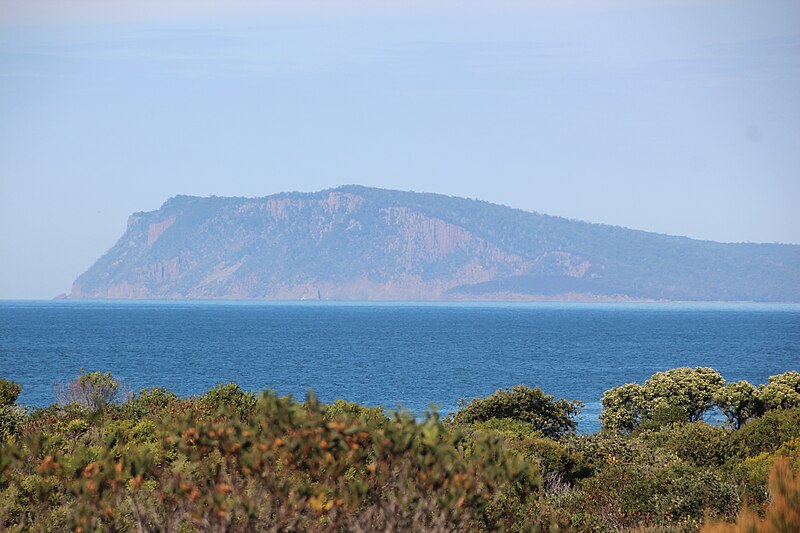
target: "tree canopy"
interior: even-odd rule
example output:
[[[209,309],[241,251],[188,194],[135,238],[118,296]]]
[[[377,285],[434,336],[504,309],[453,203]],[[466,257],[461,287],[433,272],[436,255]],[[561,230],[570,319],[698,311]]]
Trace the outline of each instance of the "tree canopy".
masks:
[[[701,420],[706,412],[714,406],[714,397],[724,385],[724,378],[714,369],[702,367],[681,367],[654,374],[642,385],[632,383],[613,388],[605,392],[601,401],[604,409],[601,415],[601,423],[604,429],[620,432],[630,432],[643,424],[658,425],[669,422],[692,422]]]
[[[764,411],[764,404],[760,397],[758,389],[747,381],[743,381],[728,383],[717,391],[714,398],[714,403],[723,413],[734,428],[738,429],[751,418],[761,415]]]
[[[786,409],[800,406],[800,372],[794,371],[789,371],[782,374],[770,376],[767,385],[762,387],[758,394],[767,409]]]
[[[683,367],[656,373],[642,384],[630,383],[606,391],[602,399],[603,411],[600,416],[602,428],[611,432],[628,433],[643,427],[655,427],[674,422],[693,422],[701,420],[709,410],[717,408],[724,414],[730,426],[737,429],[752,419],[760,416],[770,410],[800,407],[800,372],[791,371],[769,377],[768,384],[757,387],[744,380],[726,384],[721,375],[715,369],[700,367],[693,368]]]

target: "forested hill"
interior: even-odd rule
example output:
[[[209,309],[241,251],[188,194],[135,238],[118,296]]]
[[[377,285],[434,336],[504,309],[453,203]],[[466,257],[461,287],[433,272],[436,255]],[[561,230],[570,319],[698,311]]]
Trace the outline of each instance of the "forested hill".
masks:
[[[758,301],[800,301],[800,246],[775,244],[724,244],[564,219],[463,198],[351,186],[311,193],[284,193],[262,198],[173,197],[157,211],[134,213],[121,240],[73,283],[70,298],[229,298],[371,300],[508,299],[620,300],[637,299]]]

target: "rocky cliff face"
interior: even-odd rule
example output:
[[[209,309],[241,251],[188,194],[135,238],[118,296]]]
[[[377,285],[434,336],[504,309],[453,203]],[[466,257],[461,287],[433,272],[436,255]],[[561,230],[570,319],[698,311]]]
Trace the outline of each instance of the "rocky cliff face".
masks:
[[[656,299],[800,301],[800,246],[712,243],[567,220],[459,198],[349,186],[315,193],[286,193],[259,199],[174,197],[157,211],[133,214],[120,241],[73,284],[70,298],[393,299],[402,300],[465,299]]]

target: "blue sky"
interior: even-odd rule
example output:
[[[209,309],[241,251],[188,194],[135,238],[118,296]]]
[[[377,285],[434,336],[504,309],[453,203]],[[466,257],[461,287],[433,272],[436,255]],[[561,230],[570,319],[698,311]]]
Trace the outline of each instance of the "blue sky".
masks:
[[[0,0],[0,257],[0,298],[47,298],[69,289],[70,283],[121,236],[129,213],[157,208],[175,194],[261,196],[288,190],[312,191],[349,183],[472,197],[554,215],[717,241],[800,242],[800,3],[695,1],[533,2],[387,2],[375,1],[227,2],[167,0],[161,2]]]

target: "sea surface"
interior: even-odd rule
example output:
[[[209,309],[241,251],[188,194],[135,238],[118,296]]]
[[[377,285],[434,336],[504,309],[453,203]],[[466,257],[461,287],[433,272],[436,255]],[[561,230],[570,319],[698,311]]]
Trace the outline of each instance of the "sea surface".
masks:
[[[0,301],[0,376],[24,385],[18,404],[41,407],[55,402],[54,387],[75,378],[81,369],[110,371],[132,390],[161,385],[183,396],[197,395],[218,384],[232,381],[251,391],[270,389],[302,399],[311,388],[324,403],[340,398],[368,405],[401,406],[420,416],[432,407],[444,413],[454,410],[459,399],[487,396],[499,388],[522,384],[539,387],[551,395],[585,401],[579,423],[581,432],[597,431],[603,391],[631,381],[642,382],[655,372],[682,366],[709,366],[719,370],[726,379],[766,383],[768,376],[800,368],[800,305],[722,304],[689,304],[461,303],[457,304],[297,302],[293,303],[231,302]]]

